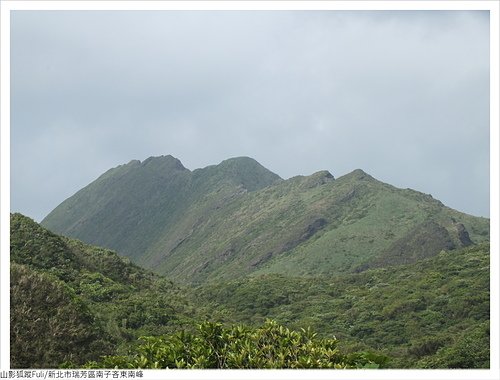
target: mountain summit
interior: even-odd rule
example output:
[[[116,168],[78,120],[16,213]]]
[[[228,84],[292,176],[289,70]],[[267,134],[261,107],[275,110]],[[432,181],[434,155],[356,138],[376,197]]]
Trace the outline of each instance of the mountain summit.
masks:
[[[430,196],[416,191],[399,189],[381,182],[359,169],[336,179],[326,170],[307,176],[299,176],[284,180],[249,157],[232,158],[215,165],[190,171],[172,156],[150,157],[143,162],[133,161],[110,170],[58,206],[42,221],[42,225],[56,232],[113,249],[142,265],[182,282],[201,282],[219,279],[231,279],[250,274],[281,273],[291,275],[331,275],[361,271],[374,267],[403,264],[438,254],[442,250],[449,250],[489,240],[489,220],[464,214],[446,207]]]

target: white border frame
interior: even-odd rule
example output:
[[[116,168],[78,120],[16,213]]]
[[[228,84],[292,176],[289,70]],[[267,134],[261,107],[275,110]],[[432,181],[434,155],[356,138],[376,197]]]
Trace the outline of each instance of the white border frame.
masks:
[[[1,69],[0,76],[0,162],[0,368],[9,368],[10,346],[10,318],[5,318],[10,316],[10,10],[6,9],[5,3],[0,2],[0,34],[1,40],[0,47],[1,51],[0,58],[0,65]]]
[[[490,10],[490,188],[491,278],[490,282],[491,342],[491,370],[349,370],[332,372],[327,370],[256,370],[252,371],[232,370],[176,370],[160,371],[146,370],[144,378],[151,379],[173,378],[178,379],[255,379],[284,379],[304,377],[322,379],[379,379],[383,380],[396,379],[453,379],[500,380],[499,321],[499,291],[500,277],[499,236],[500,226],[499,213],[500,207],[499,184],[500,166],[499,145],[500,141],[499,124],[499,14],[500,2],[494,0],[486,1],[228,1],[22,1],[2,0],[0,4],[1,30],[1,89],[0,173],[1,177],[0,186],[1,199],[0,204],[0,286],[1,317],[0,326],[0,367],[4,370],[9,369],[10,345],[10,321],[8,317],[10,310],[10,121],[10,11],[28,10]]]

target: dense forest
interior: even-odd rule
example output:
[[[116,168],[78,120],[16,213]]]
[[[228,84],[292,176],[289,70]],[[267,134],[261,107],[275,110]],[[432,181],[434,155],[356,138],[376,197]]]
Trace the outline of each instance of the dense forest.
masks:
[[[198,286],[176,285],[167,279],[137,266],[113,252],[52,233],[25,216],[12,214],[11,222],[11,367],[16,368],[48,368],[52,367],[187,368],[488,368],[489,362],[489,244],[482,244],[443,252],[433,257],[392,268],[377,268],[341,276],[289,277],[277,274],[260,275],[229,281]]]

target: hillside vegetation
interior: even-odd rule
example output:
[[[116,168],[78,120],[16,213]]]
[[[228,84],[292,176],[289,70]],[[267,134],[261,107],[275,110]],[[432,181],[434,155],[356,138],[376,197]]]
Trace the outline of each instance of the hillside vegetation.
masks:
[[[168,280],[138,267],[110,251],[57,235],[19,214],[12,214],[11,222],[11,367],[16,368],[43,368],[65,366],[139,368],[168,367],[216,368],[304,367],[481,368],[489,367],[489,247],[487,243],[442,252],[429,258],[395,267],[367,269],[361,272],[334,276],[292,277],[279,274],[268,274],[194,287],[177,286]],[[304,345],[289,344],[296,338]]]
[[[113,353],[111,338],[105,331],[90,310],[88,305],[76,296],[72,290],[63,282],[53,276],[30,269],[29,267],[11,263],[11,312],[10,316],[11,330],[10,338],[11,350],[11,368],[54,368],[66,361],[73,361],[79,363],[104,355]]]
[[[101,355],[125,352],[130,344],[134,344],[140,335],[155,335],[173,332],[182,327],[194,326],[194,321],[198,320],[195,307],[184,295],[183,291],[171,282],[139,267],[118,256],[114,252],[56,235],[21,214],[12,214],[11,219],[11,366],[15,368],[45,368],[56,367],[65,361],[80,364],[92,359],[98,359]]]
[[[484,244],[447,252],[443,251],[435,257],[395,268],[375,269],[361,273],[332,277],[286,277],[282,275],[267,275],[200,287],[193,293],[199,300],[205,302],[215,318],[227,321],[260,324],[268,317],[293,328],[309,326],[325,337],[335,335],[340,341],[343,348],[358,350],[376,350],[392,358],[390,365],[395,368],[484,368],[489,366],[489,244]]]

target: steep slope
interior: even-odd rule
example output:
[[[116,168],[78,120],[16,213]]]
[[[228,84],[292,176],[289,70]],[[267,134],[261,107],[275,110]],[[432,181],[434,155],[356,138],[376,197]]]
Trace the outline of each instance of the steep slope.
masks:
[[[326,205],[319,216],[325,220],[324,227],[314,237],[299,245],[261,267],[256,273],[282,273],[291,275],[338,274],[354,271],[361,271],[371,267],[395,265],[409,263],[419,259],[435,255],[443,249],[448,250],[486,241],[489,239],[489,219],[470,216],[448,208],[430,196],[410,189],[400,189],[378,181],[359,169],[330,183],[317,188],[318,196]]]
[[[297,177],[238,198],[220,207],[207,210],[201,214],[189,209],[176,228],[165,233],[163,240],[153,247],[155,254],[149,255],[147,263],[161,273],[167,274],[178,281],[193,282],[238,278],[248,274],[280,273],[290,275],[340,274],[351,271],[359,271],[372,267],[406,263],[436,254],[443,249],[451,249],[471,244],[463,236],[467,230],[469,238],[476,243],[487,241],[489,234],[489,220],[472,217],[447,208],[430,196],[410,190],[401,190],[380,182],[359,170],[335,180],[328,172],[319,172],[307,177]]]
[[[133,259],[139,263],[143,262],[145,252],[168,230],[175,228],[189,207],[198,207],[202,210],[215,205],[225,203],[229,199],[240,196],[246,192],[256,190],[281,180],[278,176],[264,168],[253,159],[242,157],[227,160],[218,165],[196,170],[192,172],[184,167],[179,160],[171,156],[149,157],[143,162],[135,160],[110,170],[58,206],[40,223],[52,231],[82,240],[89,243],[117,250],[122,254]]]
[[[430,196],[409,189],[403,190],[378,181],[359,169],[337,179],[325,170],[306,177],[299,176],[283,181],[249,158],[230,159],[218,165],[189,172],[176,160],[171,157],[151,160],[168,161],[177,171],[168,170],[168,176],[157,178],[157,171],[147,171],[137,161],[130,170],[120,167],[108,173],[60,205],[43,221],[44,225],[61,233],[114,248],[145,266],[183,283],[231,279],[250,274],[280,273],[294,275],[338,274],[412,262],[439,253],[442,249],[449,250],[489,240],[489,220],[470,216],[448,208]],[[139,188],[129,184],[138,174],[145,185]],[[129,192],[144,201],[122,199]],[[154,191],[149,184],[158,182],[165,183]]]
[[[482,244],[440,253],[436,256],[396,268],[370,269],[364,272],[333,277],[329,276],[313,277],[289,277],[277,274],[249,277],[233,281],[202,285],[193,292],[200,305],[207,303],[214,319],[258,325],[268,317],[293,328],[309,326],[328,338],[334,334],[340,340],[345,348],[349,347],[355,350],[379,350],[390,357],[392,368],[489,368],[489,317],[490,313],[489,292],[489,243]]]
[[[151,158],[142,162],[135,160],[110,170],[105,173],[96,180],[65,201],[54,210],[42,221],[42,225],[57,233],[83,240],[88,243],[119,250],[124,255],[133,257],[134,253],[144,251],[149,241],[154,240],[157,225],[168,225],[179,212],[185,196],[184,190],[189,182],[190,172],[177,160],[170,156],[165,157]],[[145,239],[136,239],[140,235]]]
[[[169,281],[139,267],[118,256],[114,252],[54,234],[21,214],[11,214],[11,341],[12,366],[28,368],[46,368],[55,367],[67,360],[79,365],[91,359],[96,360],[102,355],[122,352],[141,335],[155,335],[172,332],[179,328],[193,325],[193,318],[200,317],[192,303],[185,296],[185,291]]]

